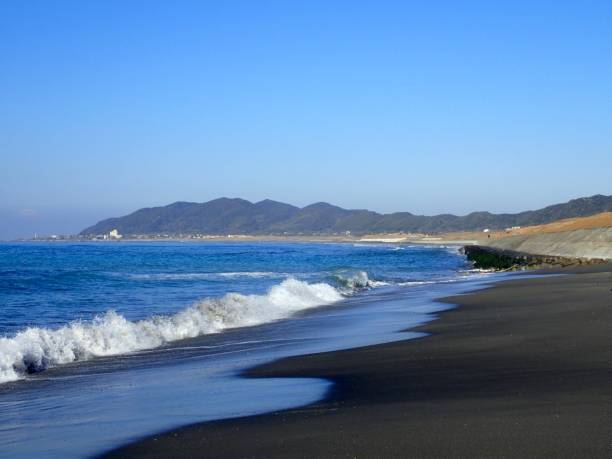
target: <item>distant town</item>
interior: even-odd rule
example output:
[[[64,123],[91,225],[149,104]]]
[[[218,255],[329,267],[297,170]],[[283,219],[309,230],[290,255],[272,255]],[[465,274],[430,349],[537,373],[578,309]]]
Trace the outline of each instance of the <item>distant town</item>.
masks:
[[[340,233],[335,233],[307,234],[303,233],[293,234],[273,234],[262,236],[262,235],[232,234],[216,234],[184,233],[172,234],[168,233],[150,234],[134,234],[126,235],[120,234],[116,228],[106,233],[91,235],[58,235],[40,236],[36,235],[32,238],[24,238],[19,240],[26,241],[94,241],[149,240],[180,240],[191,239],[195,240],[236,239],[258,239],[264,237],[280,238],[303,237],[333,237],[352,238],[351,230]],[[404,235],[409,237],[409,234]]]

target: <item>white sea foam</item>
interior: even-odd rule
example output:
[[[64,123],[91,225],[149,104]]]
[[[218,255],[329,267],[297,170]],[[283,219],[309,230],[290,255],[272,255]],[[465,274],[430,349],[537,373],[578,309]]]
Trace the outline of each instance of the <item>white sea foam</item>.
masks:
[[[396,285],[401,286],[408,286],[423,285],[436,283],[436,281],[404,281],[400,282],[397,282]]]
[[[339,301],[344,297],[340,291],[325,283],[308,283],[290,278],[271,288],[266,295],[246,295],[230,293],[220,298],[206,299],[173,315],[153,317],[138,321],[130,321],[112,310],[90,321],[76,321],[57,329],[31,327],[11,337],[0,337],[0,383],[21,379],[28,373],[39,371],[54,366],[99,356],[110,356],[154,348],[170,342],[216,332],[230,328],[255,325],[285,318],[298,311]],[[354,282],[353,289],[362,285],[358,282]]]
[[[497,270],[493,268],[488,269],[480,268],[472,268],[470,269],[460,270],[459,273],[464,274],[470,274],[489,273],[493,273],[497,272]]]

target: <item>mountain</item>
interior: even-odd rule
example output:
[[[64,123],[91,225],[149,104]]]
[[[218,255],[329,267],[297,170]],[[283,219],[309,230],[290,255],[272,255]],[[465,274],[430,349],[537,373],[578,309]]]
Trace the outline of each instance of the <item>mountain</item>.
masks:
[[[348,210],[323,202],[316,203],[302,208],[271,200],[266,200],[254,203],[241,199],[220,198],[204,203],[178,202],[162,207],[144,208],[122,217],[106,219],[82,231],[80,235],[92,235],[106,233],[114,229],[125,235],[187,234],[329,234],[350,231],[356,234],[375,232],[421,232],[430,233],[452,231],[467,231],[544,224],[560,219],[587,216],[606,211],[612,211],[612,196],[596,195],[572,200],[566,203],[549,206],[542,209],[514,214],[494,214],[487,212],[474,212],[464,216],[445,214],[430,216],[415,215],[407,212],[381,214],[366,210]]]

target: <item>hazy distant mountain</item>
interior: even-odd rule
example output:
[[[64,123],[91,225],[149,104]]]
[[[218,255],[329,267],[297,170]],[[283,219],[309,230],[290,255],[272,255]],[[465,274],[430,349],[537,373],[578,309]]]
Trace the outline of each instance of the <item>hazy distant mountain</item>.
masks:
[[[148,235],[165,234],[328,234],[349,231],[356,234],[372,232],[392,232],[397,231],[429,233],[447,231],[501,229],[512,226],[523,226],[546,223],[563,218],[586,216],[605,211],[612,211],[612,196],[595,195],[591,197],[575,199],[566,203],[554,205],[538,210],[512,214],[494,214],[487,212],[476,212],[463,216],[445,214],[434,216],[422,216],[404,212],[381,214],[366,210],[348,210],[323,202],[317,203],[301,208],[270,200],[254,203],[241,199],[220,198],[204,203],[178,202],[163,207],[145,208],[123,217],[106,219],[82,231],[82,235],[107,233],[114,228],[127,235],[143,234]]]

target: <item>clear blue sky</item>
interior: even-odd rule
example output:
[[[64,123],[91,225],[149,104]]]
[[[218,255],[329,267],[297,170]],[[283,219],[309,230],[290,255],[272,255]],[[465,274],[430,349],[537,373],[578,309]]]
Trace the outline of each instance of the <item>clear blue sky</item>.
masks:
[[[143,206],[162,205],[178,200],[205,201],[219,196],[242,197],[253,201],[270,198],[301,205],[323,200],[346,207],[433,214],[442,212],[465,213],[473,210],[520,211],[597,193],[612,194],[612,4],[608,1],[418,1],[280,1],[141,1],[2,1],[0,5],[0,237],[46,233],[71,233],[102,218],[120,215]]]

